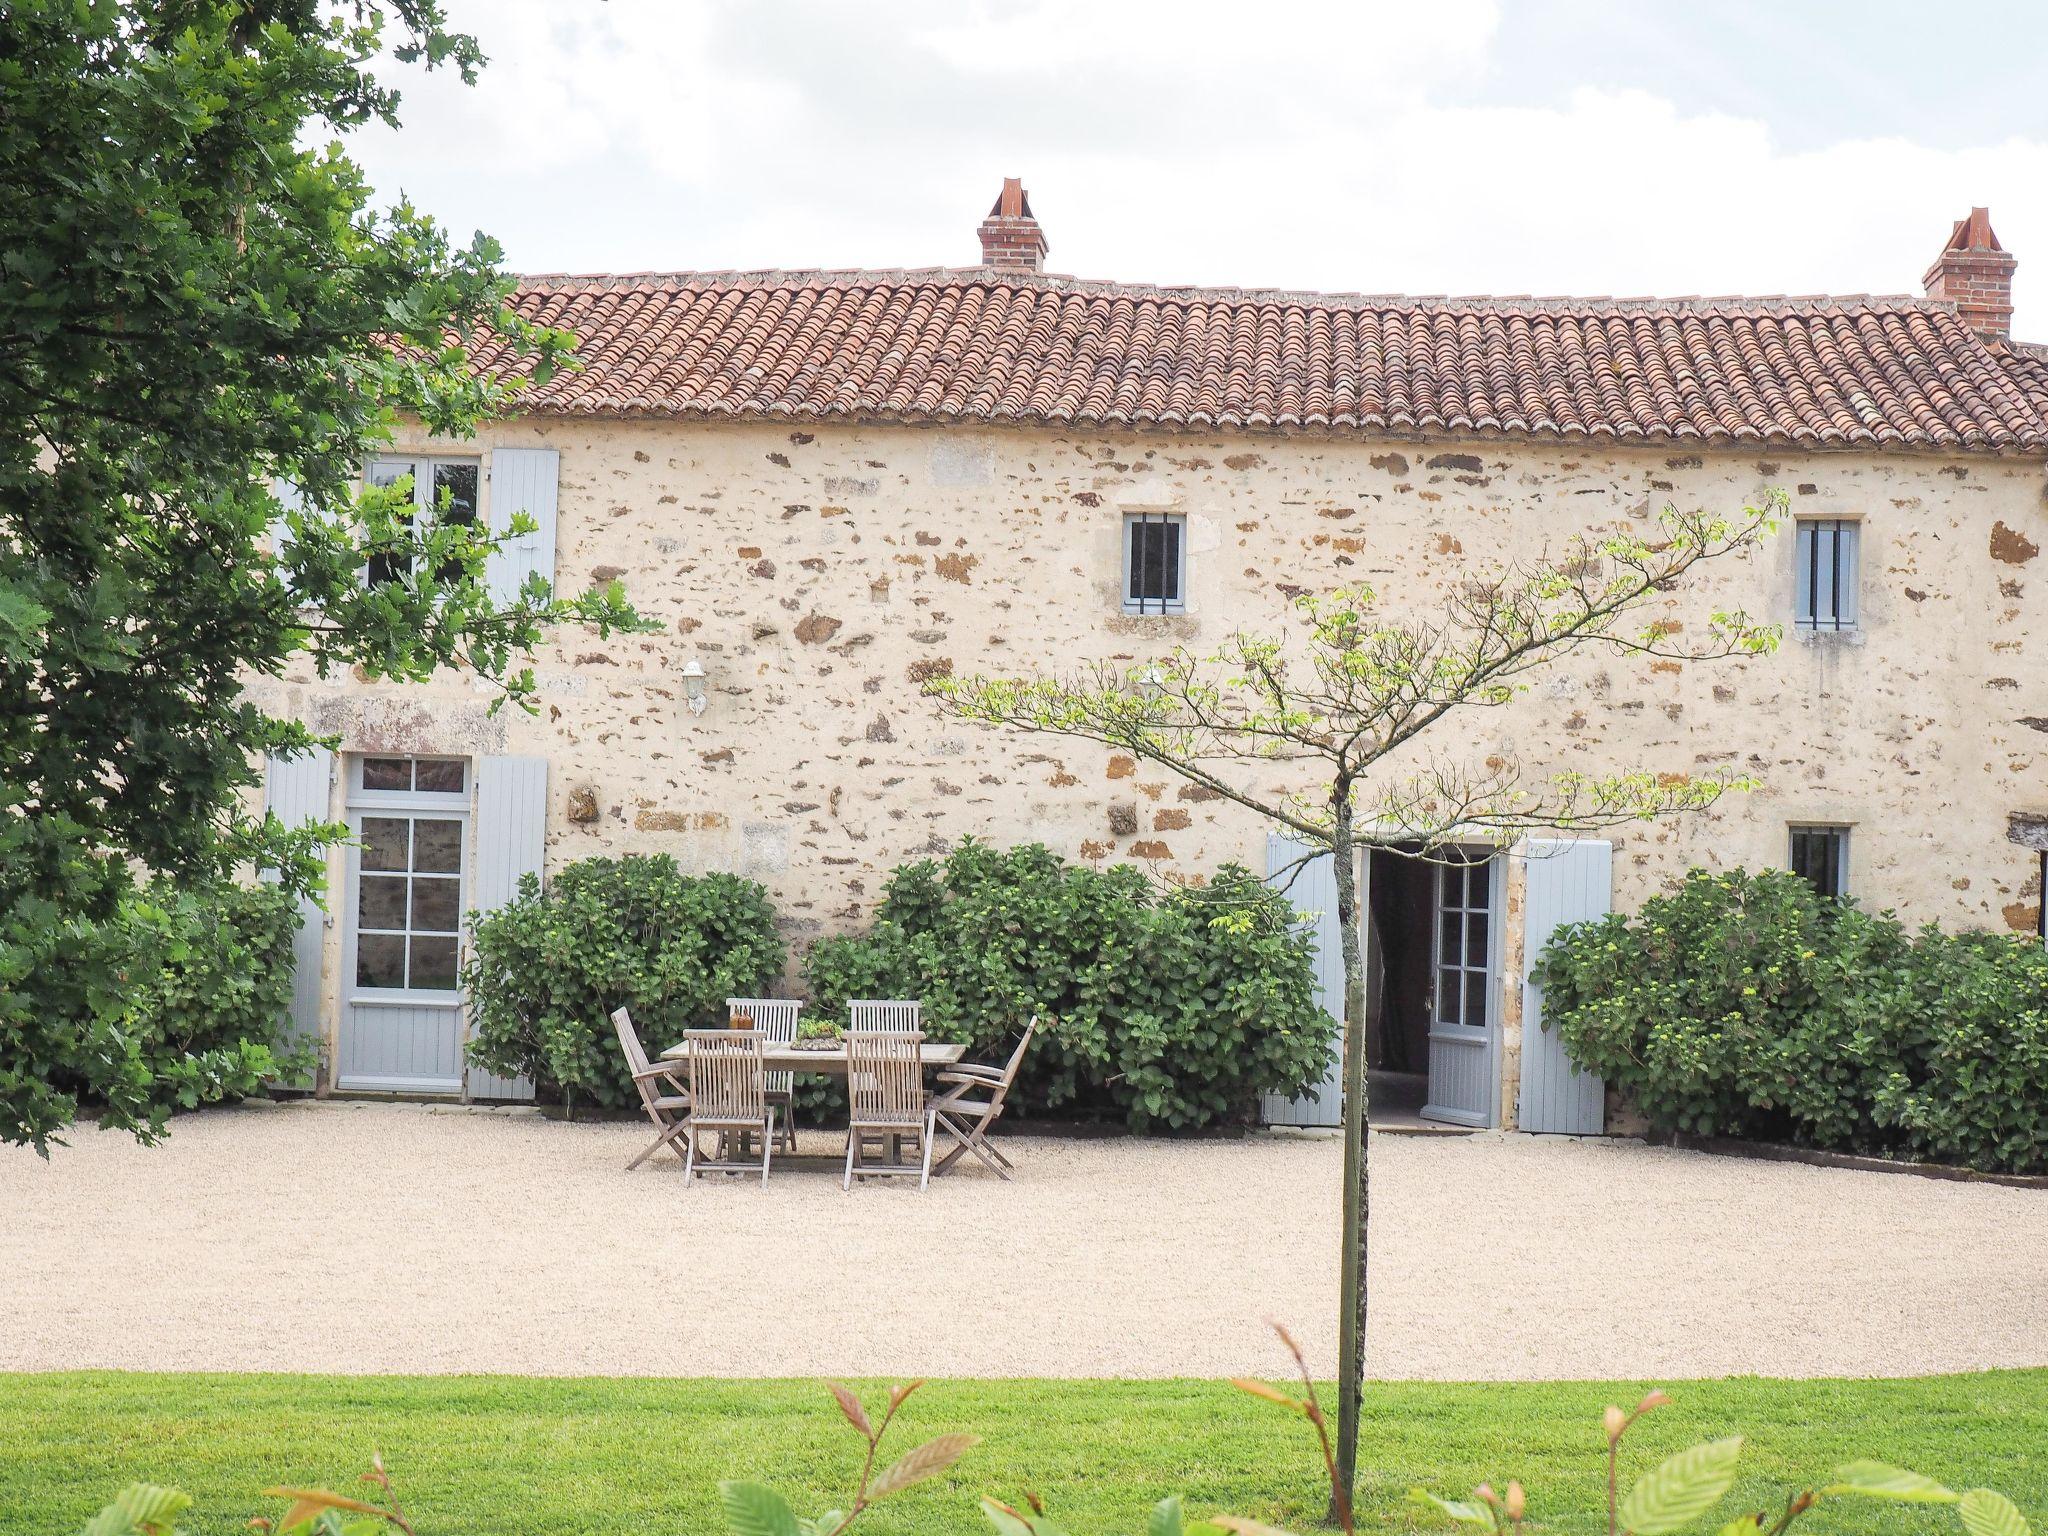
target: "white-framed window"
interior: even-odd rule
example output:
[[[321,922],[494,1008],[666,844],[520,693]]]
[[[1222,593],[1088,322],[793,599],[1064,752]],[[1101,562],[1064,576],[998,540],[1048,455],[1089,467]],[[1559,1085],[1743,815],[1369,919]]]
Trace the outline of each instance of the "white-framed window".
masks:
[[[1795,556],[1795,627],[1819,632],[1855,629],[1858,623],[1860,524],[1851,518],[1801,518],[1796,521]]]
[[[1185,516],[1157,510],[1125,513],[1122,534],[1122,611],[1131,614],[1167,614],[1185,611],[1187,568]]]
[[[1809,881],[1821,896],[1837,899],[1848,894],[1850,828],[1843,826],[1794,824],[1788,828],[1788,864],[1792,872]]]
[[[350,760],[348,790],[349,820],[354,837],[349,862],[348,987],[353,998],[454,994],[458,991],[459,957],[467,898],[464,852],[470,785],[468,760],[370,754]]]
[[[481,459],[414,456],[381,456],[366,466],[365,479],[370,487],[390,486],[411,477],[413,509],[405,521],[422,529],[439,521],[452,524],[475,524],[480,508]],[[372,555],[364,574],[368,585],[377,586],[413,575],[413,562],[388,554]]]

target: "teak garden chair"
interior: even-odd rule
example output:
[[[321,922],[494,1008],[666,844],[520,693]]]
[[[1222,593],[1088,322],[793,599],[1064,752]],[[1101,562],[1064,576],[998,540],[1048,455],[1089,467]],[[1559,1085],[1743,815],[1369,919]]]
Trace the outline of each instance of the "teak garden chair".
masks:
[[[631,1020],[628,1008],[622,1007],[610,1014],[646,1114],[661,1133],[656,1140],[626,1165],[629,1172],[666,1145],[687,1161],[683,1151],[675,1146],[677,1139],[688,1132],[690,1099],[685,1083],[676,1075],[680,1069],[669,1063],[650,1064]]]
[[[1038,1018],[1034,1015],[1003,1067],[966,1063],[939,1073],[939,1083],[954,1085],[936,1096],[932,1105],[937,1128],[952,1136],[956,1143],[937,1163],[933,1172],[944,1174],[966,1153],[970,1151],[1001,1178],[1008,1182],[1013,1164],[987,1137],[989,1131],[1001,1116],[1007,1096],[1015,1083],[1038,1026]],[[987,1098],[969,1097],[978,1093],[987,1093]]]
[[[736,1029],[752,1029],[760,1033],[769,1044],[789,1045],[795,1042],[802,1006],[801,1000],[783,999],[727,998],[729,1024]],[[793,1115],[794,1073],[784,1071],[768,1073],[766,1083],[767,1102],[777,1109],[784,1149],[791,1152],[796,1151]]]
[[[857,1029],[847,1032],[848,1084],[850,1111],[844,1189],[850,1190],[855,1176],[916,1174],[922,1190],[927,1186],[931,1170],[934,1115],[923,1086],[922,1035],[919,1031]],[[890,1160],[867,1164],[868,1143],[888,1143]],[[920,1159],[916,1165],[900,1160],[904,1140],[915,1139]]]
[[[901,1032],[921,1030],[921,1003],[911,1000],[856,1000],[849,1003],[850,1028],[856,1030]]]
[[[775,1110],[767,1102],[762,1037],[757,1031],[722,1030],[691,1030],[685,1034],[691,1107],[685,1174],[690,1177],[706,1172],[760,1172],[763,1184],[767,1183],[775,1136]],[[711,1157],[701,1156],[704,1134],[716,1133],[719,1144]],[[760,1136],[760,1153],[757,1163],[748,1151],[752,1136]]]

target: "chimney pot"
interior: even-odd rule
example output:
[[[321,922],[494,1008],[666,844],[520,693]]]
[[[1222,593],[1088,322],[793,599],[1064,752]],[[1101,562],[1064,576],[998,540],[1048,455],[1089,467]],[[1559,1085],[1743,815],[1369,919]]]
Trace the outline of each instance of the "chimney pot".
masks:
[[[1948,242],[1922,279],[1928,298],[1953,302],[1963,321],[1988,340],[2009,339],[2012,314],[2012,278],[2018,261],[2003,249],[1991,227],[1987,208],[1975,207],[1965,219],[1956,222]]]
[[[1006,271],[1041,271],[1048,247],[1044,235],[1031,211],[1027,195],[1020,178],[1005,178],[1000,194],[979,229],[983,265]]]

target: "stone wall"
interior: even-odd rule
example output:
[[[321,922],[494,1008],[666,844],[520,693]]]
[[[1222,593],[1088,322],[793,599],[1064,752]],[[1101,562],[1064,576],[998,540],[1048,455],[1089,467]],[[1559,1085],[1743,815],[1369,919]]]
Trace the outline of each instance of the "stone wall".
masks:
[[[1223,859],[1263,862],[1263,827],[1239,809],[1088,743],[1006,736],[940,719],[918,687],[930,675],[1056,669],[1285,623],[1288,594],[1366,579],[1394,613],[1427,614],[1466,573],[1556,550],[1578,531],[1644,527],[1664,503],[1734,512],[1779,485],[1798,514],[1863,519],[1861,629],[1844,635],[1794,635],[1770,658],[1696,666],[1587,655],[1508,706],[1446,721],[1428,748],[1463,759],[1518,754],[1530,771],[1749,771],[1763,787],[1684,821],[1616,830],[1616,901],[1629,906],[1691,866],[1783,864],[1788,821],[1850,824],[1852,892],[1913,919],[2030,930],[2037,917],[2036,855],[2005,841],[2007,813],[2048,811],[2048,687],[2025,659],[2047,609],[2042,465],[2038,461],[1344,441],[1320,438],[1124,436],[922,428],[525,421],[491,428],[480,447],[550,445],[561,450],[560,585],[617,577],[665,633],[605,640],[570,634],[540,659],[541,713],[487,715],[485,694],[463,679],[407,690],[295,676],[269,694],[357,749],[527,752],[551,760],[549,861],[624,850],[669,851],[690,867],[743,870],[769,885],[797,940],[864,919],[892,865],[975,834],[1006,843],[1036,838],[1077,859],[1145,861],[1165,878],[1196,876]],[[1190,594],[1185,615],[1129,618],[1119,603],[1121,513],[1168,509],[1188,517]],[[1690,629],[1719,607],[1790,620],[1794,539],[1789,532],[1670,598],[1669,616]],[[710,675],[703,715],[686,709],[680,671],[694,657]]]

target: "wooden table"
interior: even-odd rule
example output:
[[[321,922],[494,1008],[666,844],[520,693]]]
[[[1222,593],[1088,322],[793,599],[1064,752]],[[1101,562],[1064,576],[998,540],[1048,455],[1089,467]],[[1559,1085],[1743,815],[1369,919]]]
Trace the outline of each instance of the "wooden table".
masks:
[[[843,1039],[828,1049],[799,1049],[792,1045],[770,1043],[764,1046],[763,1059],[766,1071],[845,1076],[849,1073],[849,1054]],[[965,1053],[965,1045],[924,1041],[920,1045],[920,1065],[926,1073],[959,1064]],[[664,1050],[660,1058],[666,1061],[686,1061],[689,1047],[684,1042]],[[891,1136],[891,1156],[900,1157],[900,1139]]]
[[[789,1072],[845,1076],[849,1069],[847,1048],[843,1040],[828,1049],[801,1049],[787,1044],[767,1044],[763,1052],[764,1067],[769,1072]],[[923,1041],[920,1046],[921,1067],[928,1072],[958,1065],[966,1052],[962,1044]],[[679,1044],[661,1052],[662,1060],[686,1060],[688,1053],[688,1044]]]

